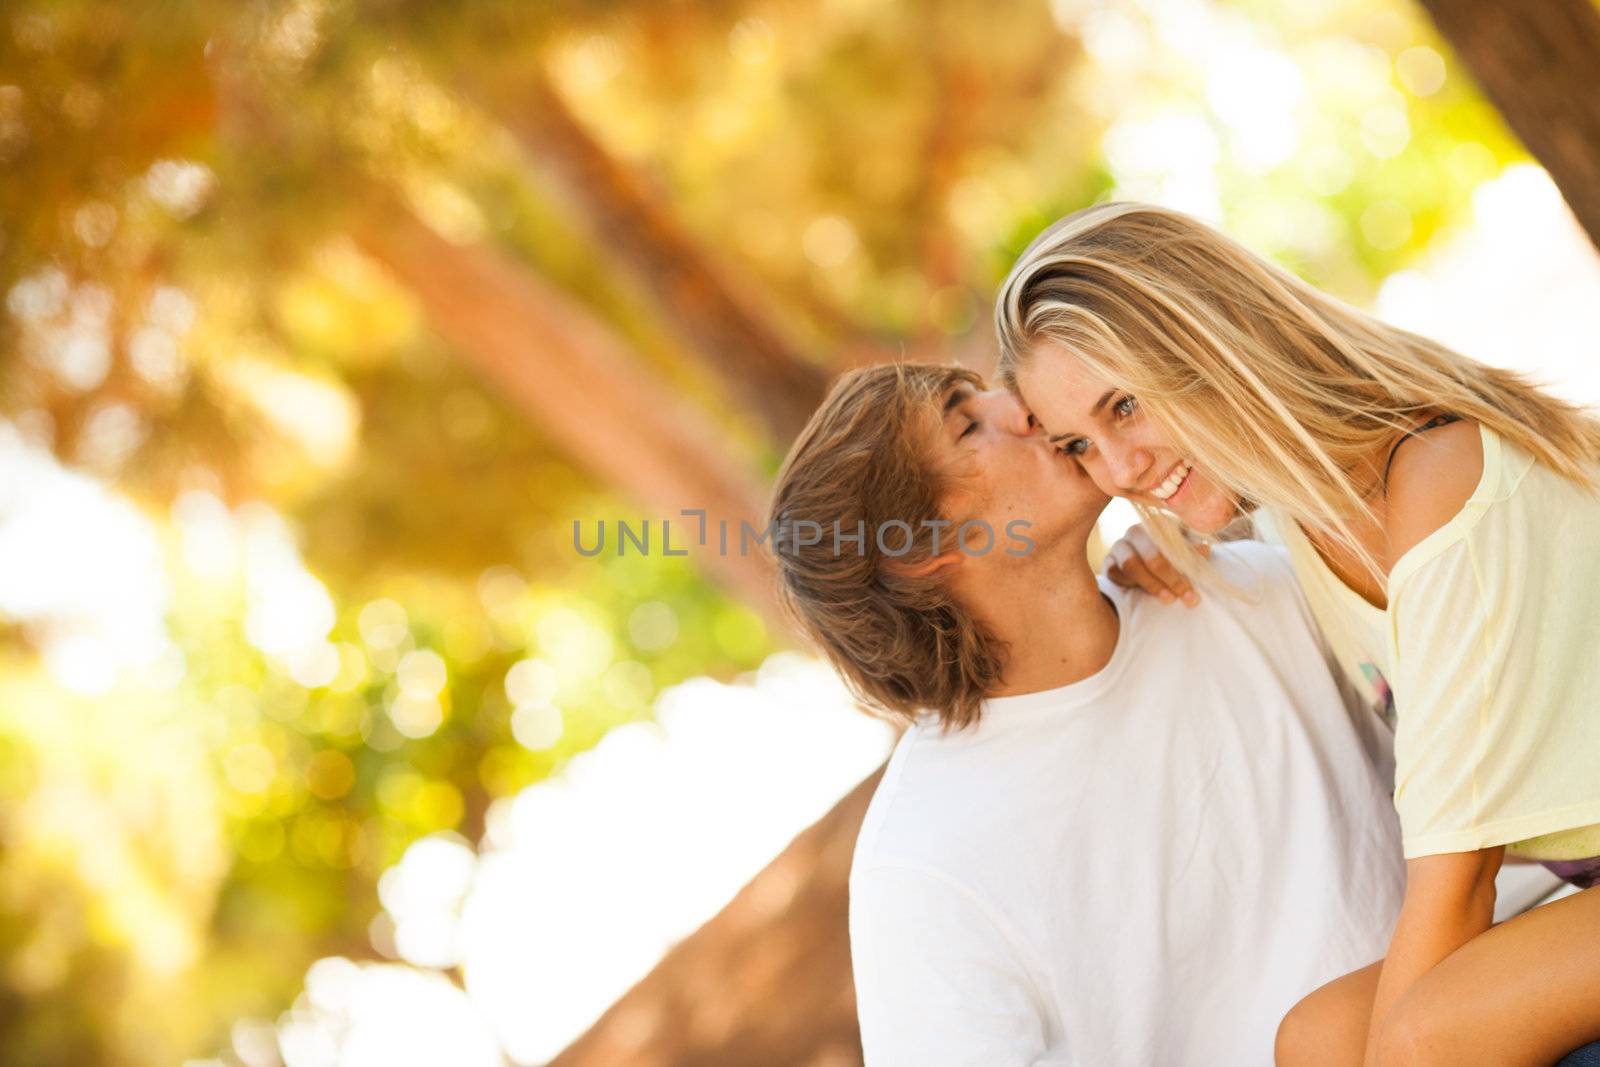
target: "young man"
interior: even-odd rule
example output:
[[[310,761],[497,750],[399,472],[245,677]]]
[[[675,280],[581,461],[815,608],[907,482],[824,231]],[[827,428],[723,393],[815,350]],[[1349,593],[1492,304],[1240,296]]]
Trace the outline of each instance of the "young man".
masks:
[[[780,472],[772,508],[782,589],[797,616],[866,703],[907,723],[859,835],[851,876],[850,931],[862,1041],[868,1066],[1270,1064],[1279,1020],[1302,995],[1380,955],[1401,903],[1404,870],[1375,721],[1339,688],[1286,560],[1274,549],[1250,543],[1216,549],[1219,570],[1236,588],[1179,612],[1095,578],[1086,544],[1106,500],[1071,459],[1057,453],[1014,397],[955,367],[903,364],[859,370],[839,381],[797,442]]]

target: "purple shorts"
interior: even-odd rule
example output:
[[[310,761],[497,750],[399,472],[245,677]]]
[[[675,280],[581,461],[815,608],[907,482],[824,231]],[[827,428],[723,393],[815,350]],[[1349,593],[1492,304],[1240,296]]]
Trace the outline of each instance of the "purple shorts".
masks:
[[[1538,861],[1545,867],[1561,878],[1583,889],[1587,889],[1600,884],[1600,856],[1590,858],[1566,861],[1548,860]]]

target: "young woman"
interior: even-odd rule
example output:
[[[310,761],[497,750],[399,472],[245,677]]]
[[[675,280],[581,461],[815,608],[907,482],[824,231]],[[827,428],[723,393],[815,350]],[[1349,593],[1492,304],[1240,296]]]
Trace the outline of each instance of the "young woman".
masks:
[[[1337,659],[1395,725],[1396,793],[1409,872],[1405,903],[1385,959],[1315,992],[1290,1013],[1279,1033],[1279,1063],[1548,1065],[1579,1044],[1600,1040],[1600,888],[1600,802],[1600,420],[1537,390],[1518,374],[1477,364],[1433,341],[1386,325],[1320,292],[1186,215],[1145,204],[1120,202],[1097,205],[1061,220],[1031,244],[1004,283],[997,302],[1002,378],[1019,393],[1056,442],[1108,492],[1130,498],[1171,563],[1204,584],[1205,562],[1182,528],[1207,536],[1252,512],[1282,540]],[[1541,861],[1585,890],[1493,927],[1494,877],[1506,852]]]

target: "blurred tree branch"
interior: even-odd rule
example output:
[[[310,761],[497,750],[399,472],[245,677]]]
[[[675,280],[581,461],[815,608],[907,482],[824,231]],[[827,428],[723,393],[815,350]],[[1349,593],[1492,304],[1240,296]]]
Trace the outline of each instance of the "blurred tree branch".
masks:
[[[482,245],[460,246],[445,239],[380,191],[367,223],[354,233],[355,240],[417,297],[435,329],[483,380],[534,419],[579,465],[675,524],[674,549],[688,548],[725,587],[781,629],[768,557],[759,549],[739,553],[740,522],[759,527],[765,493],[756,475],[735,463],[709,423],[629,355],[626,344],[578,303],[504,254]],[[698,520],[679,516],[681,508],[701,508],[706,511],[707,545],[697,546]],[[721,522],[729,524],[729,551],[717,552],[717,531]]]
[[[1600,97],[1593,88],[1596,57],[1600,55],[1600,14],[1592,0],[1551,0],[1535,4],[1508,5],[1490,0],[1420,0],[1438,28],[1470,68],[1485,93],[1515,133],[1550,174],[1591,239],[1600,247]]]
[[[418,300],[434,330],[478,377],[541,428],[576,464],[638,503],[654,509],[652,551],[663,551],[661,520],[673,522],[673,550],[688,550],[715,580],[781,632],[787,627],[776,602],[770,560],[760,546],[741,553],[741,523],[760,528],[766,491],[756,473],[735,460],[711,422],[639,361],[613,329],[575,299],[505,253],[485,244],[457,245],[426,225],[404,202],[403,195],[385,180],[360,178],[353,168],[336,173],[331,181],[350,202],[353,241],[388,270]],[[218,125],[234,144],[279,142],[285,125],[244,52],[214,47],[211,62],[223,104]],[[704,509],[706,540],[699,545],[700,521],[680,515],[680,509]],[[719,550],[722,524],[728,528],[728,551]]]
[[[580,208],[600,247],[622,264],[654,299],[664,318],[720,377],[729,390],[762,417],[779,443],[794,438],[823,396],[830,372],[804,355],[782,332],[755,294],[740,286],[636,175],[614,158],[572,113],[554,85],[537,65],[520,68],[515,83],[492,91],[470,83],[466,92],[508,127],[536,159],[558,178],[571,201]]]

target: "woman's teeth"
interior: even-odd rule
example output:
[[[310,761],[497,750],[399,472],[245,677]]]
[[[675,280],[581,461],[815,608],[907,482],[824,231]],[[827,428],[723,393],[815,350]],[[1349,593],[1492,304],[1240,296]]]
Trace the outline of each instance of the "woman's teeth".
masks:
[[[1168,476],[1163,483],[1150,491],[1158,500],[1165,501],[1177,492],[1192,469],[1192,464],[1182,460]]]

